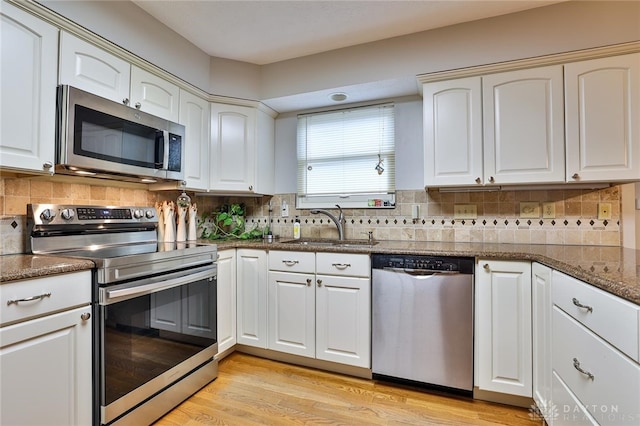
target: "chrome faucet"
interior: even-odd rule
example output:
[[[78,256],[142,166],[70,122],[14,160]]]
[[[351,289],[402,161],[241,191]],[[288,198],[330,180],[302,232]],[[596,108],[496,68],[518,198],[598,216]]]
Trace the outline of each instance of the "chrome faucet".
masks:
[[[338,238],[340,241],[344,240],[344,226],[346,222],[343,211],[340,206],[336,204],[336,206],[339,210],[339,214],[337,218],[332,214],[328,211],[323,209],[313,209],[309,211],[313,214],[317,214],[321,213],[329,217],[335,224],[337,228],[338,232]]]

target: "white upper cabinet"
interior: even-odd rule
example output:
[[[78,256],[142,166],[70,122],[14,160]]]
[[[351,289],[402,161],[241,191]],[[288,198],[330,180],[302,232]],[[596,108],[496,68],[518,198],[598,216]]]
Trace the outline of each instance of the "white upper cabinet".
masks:
[[[561,183],[565,180],[562,66],[553,66],[423,84],[425,164],[425,186],[433,187],[544,183]]]
[[[256,109],[251,107],[212,103],[211,108],[211,190],[234,192],[254,192],[254,186],[255,170],[253,166],[256,154],[255,150],[256,142]]]
[[[482,159],[482,122],[481,77],[468,78],[425,84],[423,88],[424,139],[425,149],[425,186],[470,185],[481,184],[483,180]]]
[[[155,75],[136,66],[131,66],[131,73],[130,105],[147,113],[175,122],[179,122],[179,100],[180,90],[177,86]]]
[[[197,190],[207,190],[209,186],[209,160],[210,138],[210,117],[209,102],[191,93],[184,90],[180,90],[179,123],[185,126],[185,175],[186,189]]]
[[[640,180],[640,53],[625,55],[566,64],[565,71],[567,176],[567,182]]]
[[[565,181],[563,95],[563,75],[562,66],[557,65],[482,76],[483,96],[484,163],[484,184],[559,183]]]
[[[64,31],[61,34],[60,49],[59,84],[67,84],[80,89],[117,102],[127,104],[129,99],[131,66],[128,62],[111,54],[100,48]]]
[[[0,123],[0,167],[22,171],[52,174],[55,157],[55,135],[58,29],[47,23],[3,1],[0,13],[0,44],[0,75],[2,89]]]

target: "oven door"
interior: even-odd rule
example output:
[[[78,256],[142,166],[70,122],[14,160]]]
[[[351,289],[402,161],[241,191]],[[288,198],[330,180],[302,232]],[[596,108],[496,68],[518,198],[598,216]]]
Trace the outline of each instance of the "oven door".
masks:
[[[186,277],[184,271],[166,276],[150,278],[133,283],[100,289],[99,319],[100,387],[101,423],[108,424],[205,364],[212,362],[217,352],[216,319],[216,268],[207,267],[198,272],[191,271]]]

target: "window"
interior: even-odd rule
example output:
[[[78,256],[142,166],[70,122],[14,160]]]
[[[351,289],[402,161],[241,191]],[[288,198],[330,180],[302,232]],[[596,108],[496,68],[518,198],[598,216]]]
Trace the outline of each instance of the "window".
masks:
[[[303,115],[298,116],[297,141],[298,175],[297,182],[297,208],[333,207],[336,203],[348,208],[391,207],[395,205],[395,175],[394,110],[393,104],[378,105]]]

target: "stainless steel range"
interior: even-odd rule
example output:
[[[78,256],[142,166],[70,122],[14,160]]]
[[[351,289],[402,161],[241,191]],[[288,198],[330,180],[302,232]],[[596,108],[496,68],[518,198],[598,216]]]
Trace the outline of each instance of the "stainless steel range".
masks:
[[[217,246],[191,243],[158,242],[156,209],[152,207],[128,207],[31,204],[27,206],[28,248],[32,253],[91,259],[96,265],[93,282],[94,344],[95,424],[149,424],[217,377],[216,292]]]

